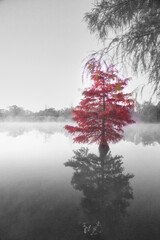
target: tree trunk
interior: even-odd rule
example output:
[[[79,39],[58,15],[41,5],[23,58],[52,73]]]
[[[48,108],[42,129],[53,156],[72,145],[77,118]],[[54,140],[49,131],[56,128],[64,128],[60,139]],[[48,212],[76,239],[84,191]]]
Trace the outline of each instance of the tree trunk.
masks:
[[[105,158],[109,150],[109,147],[106,141],[106,144],[101,143],[99,146],[99,150],[101,165],[102,179],[102,190],[103,192],[104,180],[104,164]]]

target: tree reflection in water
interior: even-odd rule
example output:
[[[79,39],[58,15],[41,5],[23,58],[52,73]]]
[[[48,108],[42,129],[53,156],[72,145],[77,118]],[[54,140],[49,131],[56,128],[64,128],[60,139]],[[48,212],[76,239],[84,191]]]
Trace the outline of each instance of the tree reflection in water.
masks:
[[[135,144],[136,145],[141,144],[141,143],[146,146],[147,145],[160,144],[160,124],[143,123],[139,123],[137,124],[131,126],[133,127],[128,126],[125,128],[124,135],[124,140],[128,141],[129,142],[134,142]]]
[[[104,236],[109,236],[113,234],[119,221],[127,214],[127,208],[129,205],[129,200],[133,199],[133,192],[131,187],[129,181],[134,176],[131,174],[124,174],[122,164],[122,156],[118,156],[112,157],[110,150],[104,159],[104,163],[102,167],[100,158],[94,154],[90,153],[89,152],[88,148],[81,148],[81,149],[74,151],[74,156],[70,160],[65,163],[65,166],[74,168],[74,173],[71,182],[74,188],[78,190],[82,191],[84,196],[81,201],[81,205],[83,210],[83,215],[82,219],[83,231],[85,236],[90,239],[103,239]]]

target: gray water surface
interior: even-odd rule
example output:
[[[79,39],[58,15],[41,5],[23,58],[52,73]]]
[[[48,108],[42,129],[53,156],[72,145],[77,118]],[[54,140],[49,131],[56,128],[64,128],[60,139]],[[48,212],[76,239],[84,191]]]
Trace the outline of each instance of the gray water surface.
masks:
[[[9,240],[29,239],[33,240],[48,239],[61,240],[72,239],[76,240],[91,239],[106,239],[102,233],[92,234],[93,230],[85,234],[84,221],[93,228],[96,223],[101,219],[98,208],[90,210],[84,203],[84,199],[93,202],[94,198],[92,191],[86,193],[83,186],[81,190],[75,190],[72,180],[75,172],[72,167],[65,167],[64,163],[74,155],[73,150],[77,150],[83,147],[88,147],[90,152],[98,155],[98,148],[97,144],[89,145],[74,144],[71,138],[63,128],[64,123],[0,123],[0,239]],[[101,221],[101,228],[106,229],[105,233],[108,239],[141,240],[160,239],[160,131],[160,125],[156,124],[139,124],[130,126],[125,129],[124,139],[116,144],[111,144],[110,148],[112,156],[119,155],[123,155],[123,174],[129,173],[135,175],[129,181],[133,194],[133,198],[127,200],[127,206],[124,206],[123,202],[115,196],[106,201],[107,207],[108,220]],[[125,210],[127,214],[120,210],[117,218],[117,206],[121,206],[121,210]],[[85,217],[89,212],[88,218]],[[125,191],[123,187],[121,191]],[[116,218],[112,218],[113,214]]]

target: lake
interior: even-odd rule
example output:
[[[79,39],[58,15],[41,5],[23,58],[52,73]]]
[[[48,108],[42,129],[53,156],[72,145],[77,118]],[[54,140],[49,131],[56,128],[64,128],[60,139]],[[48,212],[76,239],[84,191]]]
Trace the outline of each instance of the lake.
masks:
[[[110,144],[110,163],[104,168],[105,179],[101,180],[101,169],[96,160],[98,153],[98,148],[97,144],[89,145],[74,144],[72,139],[64,129],[64,123],[0,123],[0,240],[74,240],[93,239],[126,240],[160,240],[160,234],[160,124],[135,124],[125,128],[124,138],[118,144]],[[85,153],[87,146],[90,153]],[[115,155],[124,156],[115,158]],[[91,161],[87,161],[90,157]]]

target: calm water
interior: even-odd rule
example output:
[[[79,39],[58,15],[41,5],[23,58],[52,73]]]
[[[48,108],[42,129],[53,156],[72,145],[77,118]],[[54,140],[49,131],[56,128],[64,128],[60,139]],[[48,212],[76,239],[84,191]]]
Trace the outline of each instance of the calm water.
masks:
[[[119,240],[160,240],[160,234],[160,125],[146,124],[133,125],[125,129],[125,135],[123,140],[116,144],[110,146],[111,156],[122,155],[123,169],[112,158],[109,166],[105,165],[106,177],[102,185],[101,176],[101,169],[94,160],[98,154],[98,149],[97,145],[85,145],[73,144],[71,137],[63,130],[63,123],[0,123],[0,240],[65,240],[102,239]],[[92,164],[86,160],[82,153],[79,163],[74,159],[74,164],[67,161],[76,155],[72,150],[78,150],[82,147],[88,147],[90,152],[93,156],[89,155],[93,160]],[[134,176],[130,176],[126,174],[133,174]],[[68,166],[63,165],[68,162]]]

